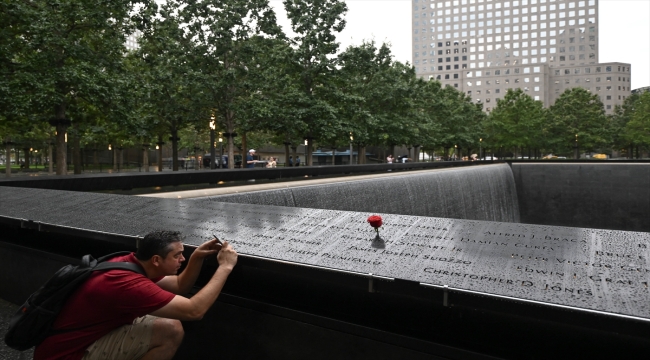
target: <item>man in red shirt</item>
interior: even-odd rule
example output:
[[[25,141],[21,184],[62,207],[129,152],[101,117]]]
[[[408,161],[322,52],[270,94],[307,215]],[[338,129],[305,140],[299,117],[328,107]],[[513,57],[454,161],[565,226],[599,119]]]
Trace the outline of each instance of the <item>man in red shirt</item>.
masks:
[[[54,323],[53,334],[36,347],[33,359],[82,359],[86,360],[101,359],[171,359],[180,345],[184,334],[180,320],[200,320],[216,300],[237,260],[237,253],[227,242],[221,243],[216,239],[205,242],[193,252],[185,269],[180,275],[176,275],[184,260],[181,233],[169,231],[156,231],[146,235],[139,245],[138,252],[108,260],[137,263],[145,270],[146,276],[125,270],[112,270],[94,273],[68,300]],[[177,295],[187,293],[196,281],[205,258],[216,255],[219,265],[211,279],[200,291],[190,298]]]

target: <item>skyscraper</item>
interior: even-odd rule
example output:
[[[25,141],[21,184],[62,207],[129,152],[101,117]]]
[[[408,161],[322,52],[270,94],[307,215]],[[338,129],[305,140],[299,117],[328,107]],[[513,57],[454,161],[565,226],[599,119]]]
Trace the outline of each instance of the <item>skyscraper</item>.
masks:
[[[603,102],[607,113],[611,113],[616,104],[621,104],[630,93],[631,65],[621,63],[598,63],[598,2],[594,0],[413,0],[413,63],[419,76],[440,81],[444,85],[452,86],[470,95],[473,101],[483,103],[485,111],[490,111],[509,88],[520,88],[533,98],[550,107],[566,88],[582,87],[599,96]]]

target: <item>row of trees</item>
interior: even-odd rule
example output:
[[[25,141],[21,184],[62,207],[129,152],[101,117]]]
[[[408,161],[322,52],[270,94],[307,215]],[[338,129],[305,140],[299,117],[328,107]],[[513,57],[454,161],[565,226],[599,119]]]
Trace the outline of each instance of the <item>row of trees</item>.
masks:
[[[613,149],[624,149],[631,158],[634,150],[638,153],[640,148],[646,150],[650,140],[650,92],[633,94],[625,99],[624,104],[616,107],[612,115],[605,115],[604,107],[598,96],[582,88],[572,88],[564,92],[549,109],[544,108],[541,102],[534,100],[520,89],[509,90],[490,114],[483,126],[487,139],[487,146],[511,151],[515,157],[518,153],[524,155],[532,150],[537,157],[541,151],[553,152],[562,155],[574,155],[574,151],[587,152],[609,152]]]
[[[232,159],[235,146],[245,149],[266,144],[284,145],[288,157],[289,149],[308,141],[307,165],[311,165],[311,151],[316,145],[325,148],[348,147],[351,135],[364,160],[365,146],[405,146],[447,153],[456,147],[468,153],[483,148],[566,150],[577,133],[583,149],[609,146],[623,142],[645,145],[645,138],[635,137],[642,124],[632,121],[638,109],[631,97],[612,119],[605,116],[599,99],[576,88],[566,93],[549,111],[519,91],[510,91],[489,116],[461,91],[417,78],[412,66],[392,60],[389,45],[368,41],[340,52],[335,37],[345,26],[346,4],[339,0],[284,0],[284,6],[291,24],[292,35],[283,33],[267,0],[169,0],[161,6],[150,0],[116,0],[105,2],[86,0],[26,0],[0,2],[0,135],[8,151],[13,147],[42,149],[50,144],[56,147],[57,174],[66,174],[67,147],[71,145],[75,172],[80,172],[78,157],[81,148],[144,146],[172,142],[174,171],[178,169],[178,148],[207,147],[210,120],[227,142],[227,151]],[[138,33],[138,50],[127,51],[124,45],[127,35]]]

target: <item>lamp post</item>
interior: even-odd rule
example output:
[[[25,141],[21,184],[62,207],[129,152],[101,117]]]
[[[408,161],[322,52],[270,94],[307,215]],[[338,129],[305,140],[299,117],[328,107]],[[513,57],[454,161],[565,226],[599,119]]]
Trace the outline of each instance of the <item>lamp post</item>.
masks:
[[[142,144],[143,156],[143,164],[144,170],[145,172],[149,172],[149,148],[150,144],[148,143],[144,143]]]
[[[162,172],[164,167],[163,162],[163,157],[162,159],[163,153],[162,147],[165,143],[162,141],[162,137],[159,137],[159,141],[156,144],[157,156],[158,168],[158,172]]]
[[[309,140],[307,139],[306,138],[304,143],[305,147],[305,151],[304,162],[305,166],[310,163],[307,161],[308,153],[308,148]]]
[[[454,151],[455,160],[457,161],[458,159],[458,149],[457,145],[454,145],[455,150]]]
[[[480,138],[479,141],[479,160],[482,160],[482,138]]]
[[[221,168],[223,168],[223,165],[221,163],[223,159],[223,151],[222,147],[223,143],[223,137],[222,139],[221,134],[220,132],[218,140],[220,148],[220,154],[219,163]]]
[[[579,155],[578,140],[578,134],[576,134],[575,137],[574,154],[575,159],[579,159]]]
[[[216,161],[215,136],[215,132],[216,126],[214,113],[211,117],[210,126],[210,154],[211,158],[210,165],[210,169],[215,169],[216,167]]]
[[[353,163],[353,135],[351,131],[350,134],[350,159],[349,164],[352,165]]]

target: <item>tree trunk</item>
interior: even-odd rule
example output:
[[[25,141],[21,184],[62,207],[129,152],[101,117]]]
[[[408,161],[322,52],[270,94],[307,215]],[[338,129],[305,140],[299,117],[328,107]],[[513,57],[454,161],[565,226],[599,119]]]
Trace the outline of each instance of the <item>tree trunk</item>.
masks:
[[[332,165],[336,165],[335,162],[335,156],[336,148],[337,147],[333,146],[332,153]]]
[[[124,169],[124,150],[121,146],[119,149],[118,147],[119,153],[119,162],[118,169],[119,171],[123,171]]]
[[[627,158],[629,159],[633,159],[633,145],[631,144],[628,145]]]
[[[395,155],[395,145],[390,145],[389,155],[390,155],[394,157],[395,157],[396,153]]]
[[[414,162],[419,162],[420,160],[420,147],[418,146],[414,146],[414,159],[413,157]]]
[[[305,165],[310,166],[312,166],[313,165],[312,152],[313,138],[309,137],[307,142],[306,157],[307,157],[304,161]]]
[[[366,152],[366,146],[364,145],[360,147],[361,151],[361,157],[364,165],[365,164],[367,163]]]
[[[48,146],[48,173],[51,174],[54,172],[53,167],[54,158],[53,155],[53,146],[51,142]]]
[[[96,144],[93,150],[93,163],[95,170],[99,169],[99,161],[97,147]]]
[[[359,143],[358,142],[356,147],[357,153],[357,164],[363,164],[363,158],[361,150],[361,144]]]
[[[158,172],[162,172],[163,170],[163,159],[162,155],[163,149],[163,144],[162,137],[163,136],[159,135],[157,144],[158,146],[158,154],[157,158],[158,168]]]
[[[63,124],[56,124],[56,145],[57,149],[56,160],[56,175],[67,175],[67,149],[66,134],[67,126]]]
[[[293,166],[295,166],[295,162],[297,157],[297,146],[293,146],[295,147],[291,147],[292,151],[292,156],[291,154],[293,161],[292,167]]]
[[[143,147],[143,156],[142,154],[143,161],[144,172],[149,172],[149,160],[148,147]],[[213,159],[212,159],[213,161],[215,160]]]
[[[178,142],[179,140],[178,135],[178,131],[175,127],[171,129],[172,145],[172,171],[177,171],[179,170],[178,157]]]
[[[6,168],[6,176],[9,177],[11,176],[11,146],[10,141],[7,140],[5,143],[5,148]]]
[[[241,136],[242,140],[242,168],[245,168],[246,160],[244,157],[244,154],[248,154],[248,152],[247,137],[245,132],[243,132]]]
[[[290,143],[288,142],[284,142],[285,148],[285,159],[284,166],[287,167],[289,166],[288,160],[290,155],[289,154],[289,147]]]
[[[30,148],[25,148],[23,149],[24,153],[24,169],[29,169],[30,167],[31,156],[30,152]]]
[[[199,170],[201,166],[199,158],[200,156],[200,150],[197,144],[195,144],[194,147],[194,168],[195,170]]]
[[[118,162],[117,147],[113,147],[113,171],[117,171],[118,169]]]
[[[80,136],[76,135],[72,135],[72,153],[73,167],[73,171],[75,175],[81,174],[81,161],[80,140]]]

